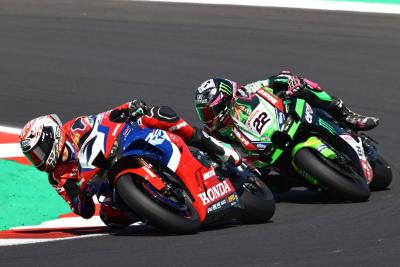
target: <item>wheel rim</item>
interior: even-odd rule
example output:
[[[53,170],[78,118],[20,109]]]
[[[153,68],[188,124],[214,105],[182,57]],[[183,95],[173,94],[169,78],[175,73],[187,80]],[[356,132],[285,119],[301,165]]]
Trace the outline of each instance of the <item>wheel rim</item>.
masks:
[[[175,188],[167,194],[159,191],[147,181],[143,180],[142,182],[138,182],[143,192],[147,194],[151,199],[170,211],[180,216],[187,218],[193,218],[194,212],[195,212],[193,206],[191,202],[184,191],[179,188]]]

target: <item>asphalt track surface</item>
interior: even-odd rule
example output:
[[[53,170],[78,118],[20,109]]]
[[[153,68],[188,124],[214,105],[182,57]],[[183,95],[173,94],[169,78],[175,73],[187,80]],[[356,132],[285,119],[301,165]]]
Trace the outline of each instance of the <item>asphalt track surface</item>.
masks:
[[[153,105],[171,105],[189,122],[197,124],[193,101],[194,88],[203,80],[211,76],[225,76],[245,82],[261,79],[282,69],[288,69],[317,81],[331,94],[339,96],[356,111],[381,117],[381,125],[370,134],[380,141],[381,152],[393,166],[394,180],[389,191],[373,193],[368,203],[332,203],[315,194],[295,190],[278,198],[277,211],[271,223],[256,225],[234,225],[211,229],[189,236],[166,236],[148,229],[134,228],[125,233],[118,235],[0,248],[0,266],[84,266],[128,265],[137,266],[187,266],[191,265],[262,266],[398,266],[400,247],[399,125],[400,105],[400,16],[263,8],[166,4],[111,1],[25,1],[1,0],[0,8],[0,123],[20,127],[30,118],[45,113],[59,113],[65,121],[79,114],[97,113],[139,96]]]

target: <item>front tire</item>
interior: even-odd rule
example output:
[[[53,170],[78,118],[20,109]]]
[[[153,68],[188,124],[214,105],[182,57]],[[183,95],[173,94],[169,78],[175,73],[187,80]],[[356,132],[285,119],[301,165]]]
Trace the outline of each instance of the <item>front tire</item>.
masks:
[[[117,192],[127,206],[136,214],[143,219],[148,221],[152,225],[169,233],[180,234],[189,234],[196,233],[199,229],[201,224],[199,216],[192,204],[191,199],[184,193],[184,201],[183,205],[187,206],[187,215],[178,214],[164,206],[151,196],[146,191],[143,187],[144,178],[129,174],[125,174],[120,177],[116,183],[116,188]]]
[[[336,164],[328,159],[323,158],[316,152],[307,148],[302,148],[295,154],[294,160],[297,166],[319,181],[328,188],[328,189],[333,195],[343,199],[355,202],[360,202],[367,201],[370,195],[369,187],[365,180],[356,172],[349,173],[348,171],[341,171],[339,166],[335,167],[332,165]]]
[[[275,210],[275,202],[274,197],[272,193],[268,187],[259,178],[255,177],[253,182],[248,182],[244,183],[242,187],[243,191],[240,196],[240,199],[244,206],[244,210],[240,220],[245,223],[262,223],[266,222],[270,220],[274,214]]]

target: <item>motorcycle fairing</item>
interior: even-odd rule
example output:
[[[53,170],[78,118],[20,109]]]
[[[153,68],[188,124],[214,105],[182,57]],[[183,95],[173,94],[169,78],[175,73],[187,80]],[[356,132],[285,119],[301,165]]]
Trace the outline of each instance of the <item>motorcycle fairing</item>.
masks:
[[[161,162],[163,165],[168,167],[171,171],[175,172],[179,164],[181,158],[181,154],[178,148],[171,140],[167,132],[159,129],[152,129],[144,127],[140,127],[136,122],[129,122],[123,127],[122,134],[120,137],[120,145],[122,149],[122,157],[139,156],[154,161]]]

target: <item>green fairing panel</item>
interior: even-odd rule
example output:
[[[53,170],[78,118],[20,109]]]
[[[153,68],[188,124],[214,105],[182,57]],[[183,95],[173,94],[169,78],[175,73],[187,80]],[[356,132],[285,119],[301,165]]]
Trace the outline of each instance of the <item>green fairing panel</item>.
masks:
[[[292,165],[295,171],[302,176],[307,180],[313,185],[317,185],[319,183],[318,180],[311,176],[307,173],[299,168],[298,167],[295,163],[294,160],[295,154],[301,149],[306,147],[309,148],[313,149],[317,151],[326,158],[330,159],[334,159],[336,157],[336,153],[332,150],[324,143],[319,138],[312,136],[308,138],[306,142],[300,143],[295,146],[292,151]]]
[[[320,99],[326,101],[332,101],[333,99],[332,97],[328,95],[325,91],[321,91],[309,90]]]
[[[311,148],[317,151],[325,157],[325,158],[332,159],[336,158],[336,153],[326,145],[323,141],[318,138],[314,136],[312,136],[308,138],[306,142],[299,143],[293,148],[292,153],[292,158],[294,158],[296,153],[302,148]]]

